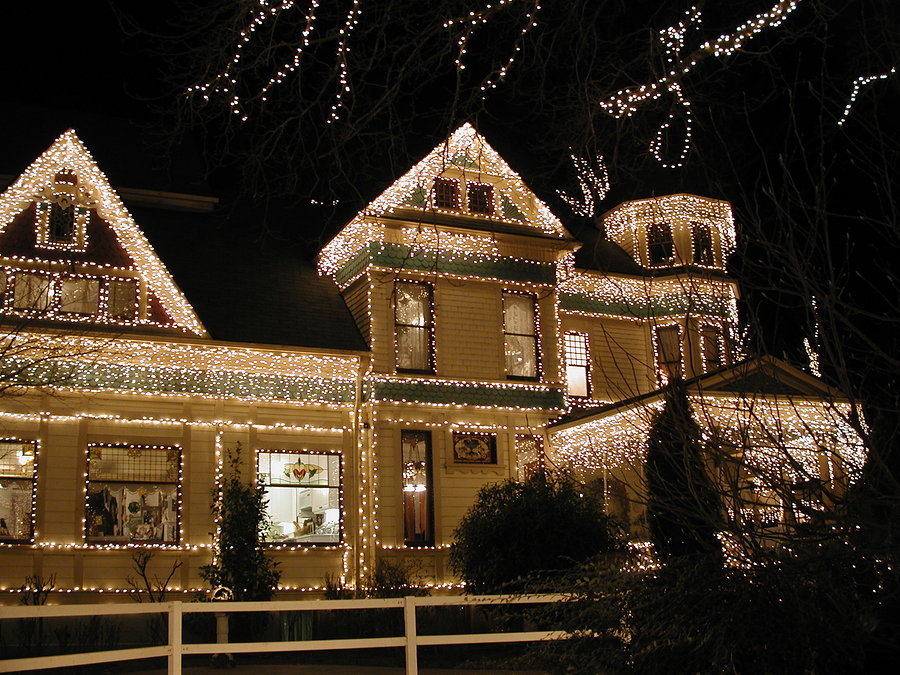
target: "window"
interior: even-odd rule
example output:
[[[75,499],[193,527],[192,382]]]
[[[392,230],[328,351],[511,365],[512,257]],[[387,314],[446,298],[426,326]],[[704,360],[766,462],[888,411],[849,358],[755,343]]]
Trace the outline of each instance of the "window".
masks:
[[[401,437],[404,538],[406,546],[425,546],[434,544],[432,497],[431,433],[427,431],[402,430]]]
[[[175,446],[123,445],[90,444],[88,448],[87,498],[85,524],[86,538],[89,543],[178,543],[180,535],[180,503],[181,449]]]
[[[682,359],[680,337],[680,327],[676,325],[655,328],[655,344],[658,376],[663,385],[674,378],[680,378],[682,374]]]
[[[65,201],[51,203],[50,208],[48,222],[48,238],[50,242],[57,243],[69,244],[73,242],[75,231],[75,206],[71,202]]]
[[[457,181],[451,179],[439,178],[434,181],[434,204],[436,208],[455,209],[459,209],[459,185]]]
[[[693,263],[699,265],[714,265],[713,255],[712,234],[709,226],[701,223],[693,223],[692,234],[693,232]]]
[[[396,345],[396,362],[398,371],[429,373],[433,372],[432,342],[433,338],[432,305],[432,290],[429,284],[410,282],[395,282],[395,323]]]
[[[61,281],[60,311],[66,313],[89,315],[97,313],[99,306],[99,280],[87,278],[66,278]]]
[[[341,455],[337,453],[301,453],[285,451],[259,451],[258,456],[258,468],[259,480],[265,485],[268,502],[269,526],[262,540],[273,543],[296,544],[338,544],[341,540]]]
[[[50,307],[52,299],[52,282],[50,277],[46,275],[27,272],[18,272],[15,276],[15,282],[13,304],[14,308],[20,310],[45,311]]]
[[[457,463],[474,464],[497,464],[496,436],[494,434],[462,432],[453,432],[453,461]]]
[[[108,283],[108,295],[107,304],[109,317],[113,319],[128,320],[135,320],[137,309],[137,286],[136,282],[128,280],[110,280]]]
[[[716,326],[703,326],[701,329],[701,349],[703,360],[704,372],[709,372],[715,370],[724,365],[723,354],[722,334],[720,328]]]
[[[468,205],[469,212],[489,215],[493,213],[493,188],[491,185],[475,183],[468,183],[467,187]]]
[[[588,347],[588,335],[576,332],[567,332],[564,337],[566,374],[567,380],[567,395],[578,397],[589,397],[589,375],[590,365]]]
[[[503,292],[505,350],[506,372],[509,379],[538,379],[538,362],[535,299],[531,295],[507,292]]]
[[[518,481],[523,482],[535,475],[545,471],[545,458],[542,437],[535,435],[516,435],[515,439],[516,449],[516,477]]]
[[[1,440],[0,445],[0,541],[28,543],[33,539],[33,516],[36,464],[36,444],[32,442],[24,442],[12,440]]]
[[[674,263],[674,246],[671,227],[666,223],[655,223],[649,226],[648,239],[649,260],[650,266],[657,266],[670,265]]]

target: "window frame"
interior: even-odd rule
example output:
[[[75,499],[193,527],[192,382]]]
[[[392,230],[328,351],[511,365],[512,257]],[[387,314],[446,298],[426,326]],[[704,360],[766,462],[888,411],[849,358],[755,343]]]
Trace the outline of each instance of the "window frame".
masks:
[[[395,368],[397,373],[435,374],[434,306],[434,288],[432,284],[421,281],[395,280],[393,291]],[[423,325],[400,323],[398,315],[398,290],[399,286],[417,286],[427,291],[427,312],[425,312],[425,321]],[[423,332],[427,343],[426,348],[426,361],[425,368],[415,368],[401,366],[401,335],[410,330]]]
[[[314,538],[288,540],[287,535],[283,541],[264,539],[262,543],[268,546],[309,547],[324,546],[341,546],[344,540],[344,523],[343,476],[344,468],[343,453],[339,451],[317,451],[276,448],[261,448],[256,451],[256,461],[257,479],[265,489],[271,509],[272,490],[293,490],[297,491],[319,489],[328,491],[327,504],[331,504],[331,492],[334,491],[336,507],[326,506],[322,511],[323,518],[321,523],[315,522],[318,515],[314,508],[313,494],[309,493],[309,510],[310,518],[306,519],[298,537],[320,537],[333,535],[328,541]],[[326,470],[326,484],[302,483],[302,477],[298,477],[297,483],[271,483],[271,473],[263,474],[262,460],[264,455],[289,455],[298,457],[296,461],[285,467],[297,464],[310,465],[314,457],[323,457],[327,467],[330,460],[337,459],[337,472],[336,483],[331,474],[330,465]],[[328,527],[331,521],[327,521],[324,516],[325,512],[332,509],[337,509],[336,533],[317,534],[316,527]],[[283,522],[293,522],[295,527],[299,527],[300,513],[298,509],[296,520]],[[263,475],[269,475],[269,483],[262,480]],[[308,522],[311,527],[310,532],[304,532]],[[277,524],[269,513],[273,528]],[[294,535],[299,531],[295,528]]]
[[[401,429],[400,440],[401,490],[401,509],[403,525],[403,536],[404,546],[412,548],[430,547],[435,545],[435,530],[432,433],[428,430],[408,429]],[[425,443],[421,461],[412,457],[411,462],[422,462],[421,470],[410,469],[410,462],[407,458],[407,439],[419,436],[413,446],[418,447],[419,443]],[[423,489],[406,490],[409,487],[418,488],[421,484],[411,481],[418,480],[420,473],[424,481]],[[424,499],[415,497],[424,493]]]
[[[590,344],[589,334],[577,331],[565,331],[564,336],[564,362],[566,370],[566,386],[567,396],[583,399],[590,398],[592,388],[591,375]],[[569,374],[570,368],[582,368],[584,373],[585,394],[577,394],[572,392],[572,381]],[[580,347],[581,353],[573,355],[573,348]],[[577,360],[582,360],[584,363],[572,363]]]
[[[182,540],[183,447],[176,445],[156,445],[136,443],[116,443],[92,442],[87,444],[84,497],[84,540],[88,545],[179,546]],[[122,523],[118,526],[110,513],[110,526],[130,531],[130,524],[139,530],[142,525],[162,526],[172,522],[161,519],[167,506],[150,506],[143,502],[147,495],[141,493],[141,485],[164,486],[173,486],[172,498],[174,507],[169,507],[174,513],[174,524],[170,525],[174,534],[173,538],[132,538],[123,534],[91,534],[93,527],[99,525],[107,527],[101,511],[91,504],[93,495],[103,494],[102,490],[91,491],[92,484],[106,486],[115,485],[117,489],[126,490],[128,486],[134,486],[136,490],[127,490],[139,494],[142,502],[133,507],[131,502],[121,508],[130,512],[132,521],[137,520],[134,514],[141,513],[142,523]],[[92,461],[102,461],[102,450],[124,450],[130,458],[133,451],[166,451],[166,464],[171,464],[173,454],[177,459],[174,468],[166,468],[166,474],[174,472],[174,480],[136,480],[131,479],[92,477]],[[146,522],[147,516],[159,508],[160,521],[155,524]],[[110,511],[104,502],[104,510]],[[163,490],[158,486],[157,494]]]
[[[536,296],[530,293],[518,291],[502,290],[502,297],[504,350],[504,363],[506,379],[510,380],[533,381],[540,381],[542,373],[541,364],[539,335],[540,331],[539,318],[539,308]],[[518,333],[508,330],[507,310],[507,297],[529,298],[532,303],[532,333]],[[534,375],[518,375],[510,373],[510,337],[530,340],[533,346],[534,364]]]
[[[490,216],[494,214],[494,189],[493,185],[487,183],[473,182],[467,182],[466,187],[467,209],[469,213],[486,216]],[[479,195],[479,200],[473,199],[474,195]],[[475,203],[478,207],[482,206],[483,200],[483,208],[478,208],[472,205]]]
[[[658,381],[663,384],[670,382],[673,378],[682,378],[684,375],[684,351],[682,343],[682,328],[678,323],[655,326],[653,330],[653,346],[655,358]],[[678,360],[670,359],[664,360],[664,345],[661,337],[664,331],[668,333],[674,331],[677,338],[678,356]],[[677,372],[673,373],[669,366],[677,362]]]
[[[461,201],[460,188],[460,182],[456,179],[445,177],[439,177],[434,179],[432,191],[434,208],[438,209],[459,210]]]
[[[24,463],[17,459],[19,465],[26,467],[30,462],[31,466],[30,475],[14,475],[12,470],[6,471],[0,464],[0,484],[9,483],[26,485],[30,483],[30,489],[21,490],[28,493],[28,513],[25,519],[27,523],[27,529],[26,536],[14,536],[9,529],[10,523],[6,522],[5,535],[0,529],[0,543],[11,545],[19,544],[26,545],[33,544],[35,540],[36,520],[36,497],[39,455],[39,445],[36,440],[13,438],[0,438],[0,445],[18,445],[22,447],[16,453],[22,452],[21,457],[32,457]]]
[[[701,266],[710,267],[715,266],[715,253],[712,228],[707,223],[692,223],[691,233],[692,237],[692,258],[693,264]]]
[[[721,326],[713,324],[704,324],[700,326],[699,334],[700,336],[700,350],[704,373],[708,373],[727,365],[726,350],[724,332]],[[711,367],[712,362],[708,357],[709,351],[707,346],[712,343],[716,345],[718,360],[718,364]],[[711,335],[713,339],[709,339]]]
[[[655,222],[648,225],[647,234],[648,267],[664,267],[674,265],[676,258],[676,253],[673,230],[671,224],[664,222]]]

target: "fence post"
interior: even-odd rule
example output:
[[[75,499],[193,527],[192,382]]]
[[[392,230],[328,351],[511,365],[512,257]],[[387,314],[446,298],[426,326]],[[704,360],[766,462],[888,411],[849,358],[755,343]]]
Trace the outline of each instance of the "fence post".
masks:
[[[414,596],[404,596],[404,619],[406,644],[405,649],[406,675],[418,675],[417,652],[416,606]]]
[[[169,653],[168,660],[168,675],[182,675],[182,645],[183,635],[182,612],[182,601],[173,601],[169,603],[168,630]]]

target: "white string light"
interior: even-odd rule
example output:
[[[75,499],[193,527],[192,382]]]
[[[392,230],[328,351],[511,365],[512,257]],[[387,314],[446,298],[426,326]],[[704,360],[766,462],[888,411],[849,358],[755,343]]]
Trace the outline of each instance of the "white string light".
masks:
[[[663,138],[677,115],[673,110],[659,129],[649,148],[654,157],[666,168],[682,167],[691,148],[692,118],[689,100],[684,96],[681,81],[703,58],[730,56],[740,49],[746,42],[764,29],[778,27],[802,0],[780,0],[768,11],[735,28],[733,32],[722,34],[717,39],[702,44],[699,49],[684,58],[681,54],[685,44],[685,35],[688,27],[700,25],[701,11],[693,6],[686,12],[686,20],[660,31],[658,35],[665,52],[667,73],[655,82],[635,87],[623,88],[599,103],[601,108],[614,117],[633,116],[643,104],[659,99],[666,90],[674,96],[676,107],[682,107],[686,126],[684,143],[676,161],[670,162],[666,161],[663,154]]]
[[[587,218],[595,216],[595,201],[602,201],[610,189],[608,171],[603,157],[598,157],[599,173],[595,172],[589,161],[573,154],[570,156],[577,173],[579,186],[583,195],[579,198],[570,196],[562,190],[557,190],[557,194],[570,206],[577,215]]]
[[[872,83],[878,80],[885,80],[897,72],[897,68],[893,67],[889,72],[876,75],[858,77],[854,82],[854,87],[847,104],[838,123],[839,128],[845,123],[860,92],[863,87]]]

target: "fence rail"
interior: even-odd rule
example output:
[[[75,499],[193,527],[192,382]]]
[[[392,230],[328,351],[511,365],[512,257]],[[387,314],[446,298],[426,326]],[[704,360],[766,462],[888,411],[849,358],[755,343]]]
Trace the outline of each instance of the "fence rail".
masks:
[[[187,654],[256,653],[396,647],[405,648],[406,675],[418,675],[418,646],[505,643],[563,639],[569,635],[561,631],[529,631],[494,633],[418,635],[415,610],[421,607],[454,606],[485,606],[498,607],[519,604],[542,604],[563,601],[568,597],[563,595],[413,597],[389,599],[299,601],[186,603],[180,601],[127,605],[120,604],[98,605],[57,605],[0,607],[0,620],[60,617],[85,618],[94,616],[163,614],[168,620],[168,640],[166,645],[149,647],[0,660],[0,673],[160,657],[167,657],[169,675],[182,675],[182,657]],[[183,618],[185,614],[215,613],[220,616],[233,612],[307,612],[329,610],[402,609],[404,636],[244,643],[183,643]]]

